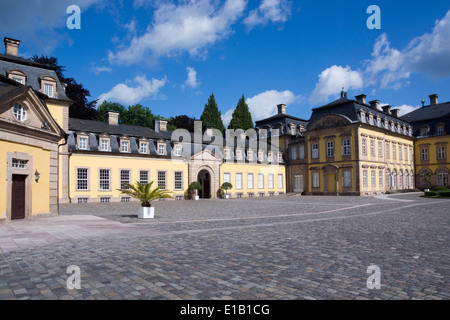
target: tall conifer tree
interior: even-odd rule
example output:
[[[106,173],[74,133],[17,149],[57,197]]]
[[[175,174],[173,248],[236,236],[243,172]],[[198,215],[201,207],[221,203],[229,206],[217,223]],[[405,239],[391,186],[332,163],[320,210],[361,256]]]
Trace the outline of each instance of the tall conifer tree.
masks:
[[[247,104],[245,101],[245,98],[243,94],[239,101],[237,106],[233,113],[232,118],[228,127],[228,129],[235,129],[233,130],[241,129],[245,131],[249,129],[254,128],[252,117]]]
[[[208,103],[206,104],[203,112],[200,119],[203,123],[203,127],[212,127],[219,130],[223,132],[225,128],[223,124],[221,112],[219,110],[217,104],[215,100],[214,94],[212,94],[208,100]]]

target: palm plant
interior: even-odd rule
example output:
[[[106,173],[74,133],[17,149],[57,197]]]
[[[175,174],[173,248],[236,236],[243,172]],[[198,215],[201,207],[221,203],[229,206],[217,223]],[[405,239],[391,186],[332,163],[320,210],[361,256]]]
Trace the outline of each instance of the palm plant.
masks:
[[[165,190],[161,190],[161,187],[157,187],[152,189],[153,181],[147,184],[142,184],[137,180],[134,185],[129,184],[125,184],[126,189],[118,189],[123,194],[129,195],[141,201],[141,207],[151,207],[151,202],[158,199],[165,198],[174,198],[169,194],[172,192]]]

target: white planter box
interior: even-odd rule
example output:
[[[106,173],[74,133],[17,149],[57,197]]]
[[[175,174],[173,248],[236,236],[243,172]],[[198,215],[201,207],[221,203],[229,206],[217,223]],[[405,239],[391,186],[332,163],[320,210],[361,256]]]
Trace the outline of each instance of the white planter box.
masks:
[[[229,199],[230,197],[230,195],[226,194],[228,195],[223,195],[224,200],[225,199]]]
[[[154,218],[154,214],[155,208],[153,207],[141,207],[139,213],[138,218],[143,219],[152,219]]]
[[[194,200],[199,200],[199,196],[194,196]]]

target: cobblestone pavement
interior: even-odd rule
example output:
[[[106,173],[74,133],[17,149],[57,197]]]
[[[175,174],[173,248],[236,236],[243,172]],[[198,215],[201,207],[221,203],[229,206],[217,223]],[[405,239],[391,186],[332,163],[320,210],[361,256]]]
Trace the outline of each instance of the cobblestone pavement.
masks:
[[[156,203],[156,220],[143,221],[134,216],[139,204],[134,203],[71,205],[61,206],[61,215],[57,217],[18,221],[0,225],[0,299],[266,299],[450,299],[449,228],[450,200],[421,198],[418,193],[392,196],[370,197],[303,197],[286,196],[273,198],[199,201],[169,201]],[[81,290],[67,290],[67,267],[71,265],[78,265],[81,271]],[[368,278],[367,267],[377,264],[381,271],[381,289],[369,290],[366,284]]]

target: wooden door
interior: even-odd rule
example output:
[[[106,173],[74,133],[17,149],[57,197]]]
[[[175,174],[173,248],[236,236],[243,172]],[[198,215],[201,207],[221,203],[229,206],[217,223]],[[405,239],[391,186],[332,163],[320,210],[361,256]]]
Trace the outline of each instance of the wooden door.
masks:
[[[11,208],[11,220],[21,219],[25,219],[25,182],[26,176],[22,175],[12,175],[12,185]]]

